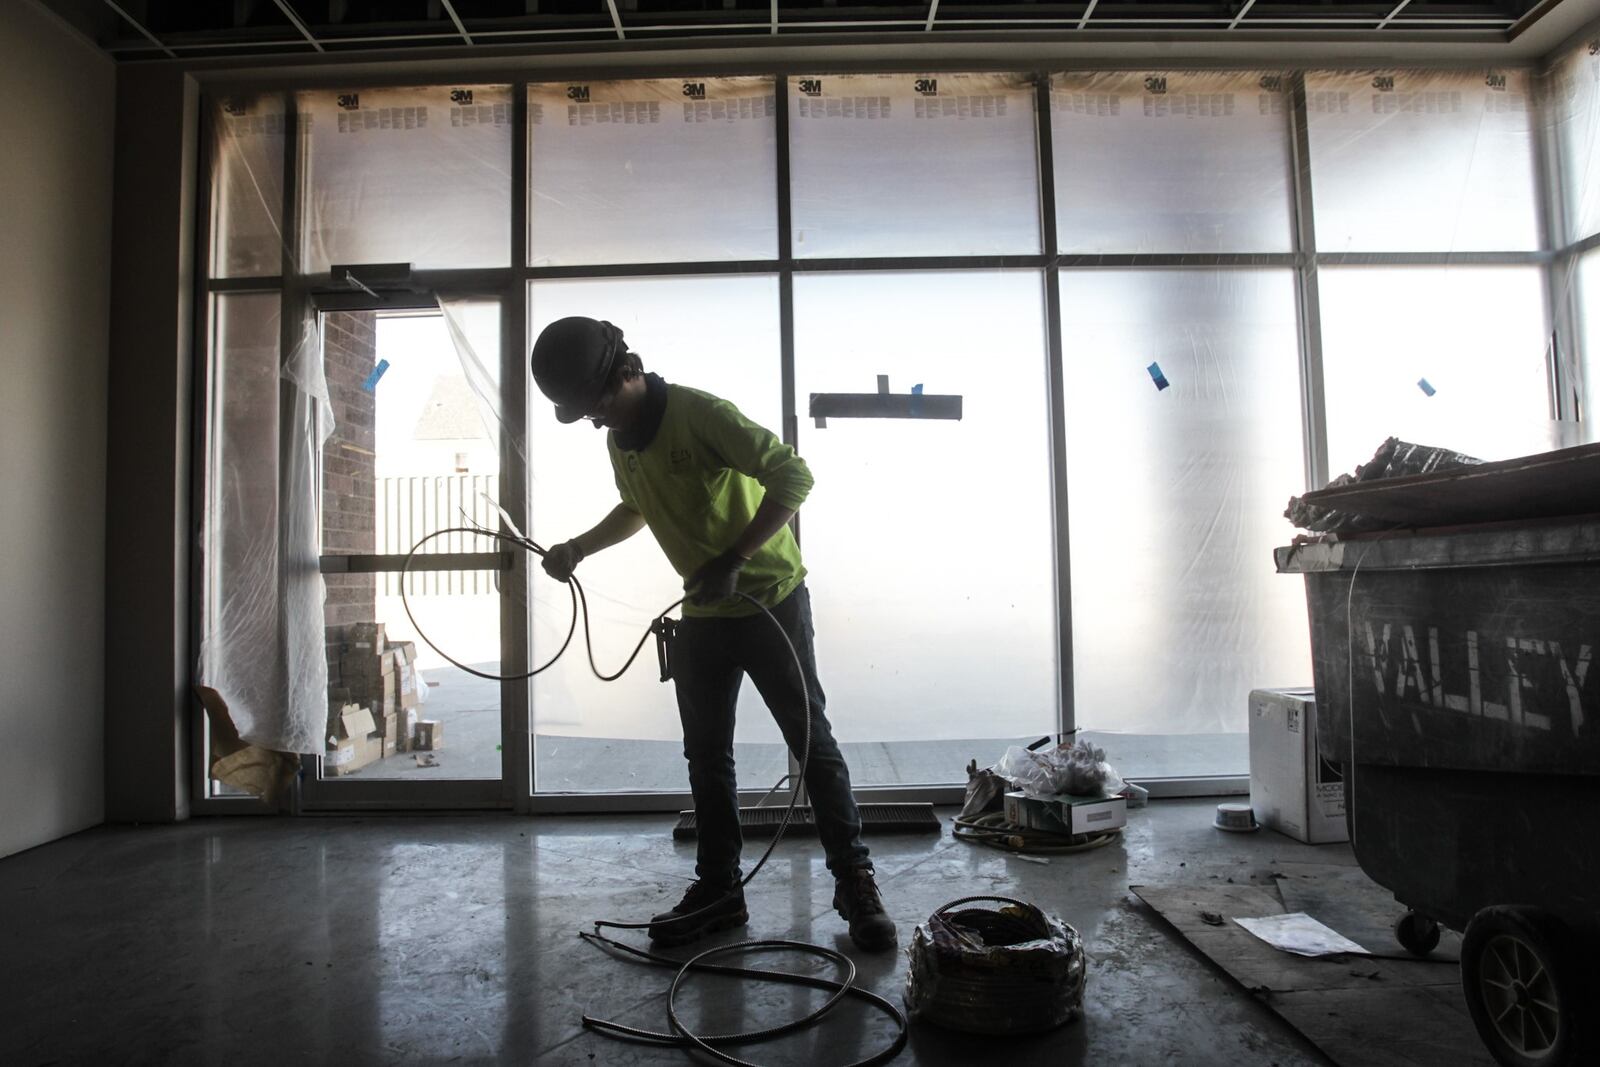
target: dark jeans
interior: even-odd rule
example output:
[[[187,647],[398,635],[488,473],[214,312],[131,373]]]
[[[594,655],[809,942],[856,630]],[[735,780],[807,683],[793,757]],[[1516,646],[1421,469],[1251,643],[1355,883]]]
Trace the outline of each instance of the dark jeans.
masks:
[[[730,885],[740,879],[739,859],[742,846],[733,745],[736,705],[743,674],[747,673],[763,697],[797,761],[804,754],[805,736],[801,688],[790,651],[765,614],[736,618],[684,618],[678,626],[672,650],[673,669],[698,830],[697,877],[713,883]],[[860,838],[861,824],[847,768],[824,713],[825,698],[816,671],[809,593],[803,584],[770,612],[782,625],[802,663],[810,700],[811,744],[805,779],[829,870],[836,875],[868,863],[868,850]]]

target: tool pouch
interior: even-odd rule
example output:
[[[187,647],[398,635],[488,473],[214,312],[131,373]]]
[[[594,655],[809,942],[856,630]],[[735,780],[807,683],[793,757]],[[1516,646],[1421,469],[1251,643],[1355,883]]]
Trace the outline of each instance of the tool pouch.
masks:
[[[675,636],[677,621],[663,615],[651,624],[651,632],[656,636],[656,647],[661,681],[666,682],[672,679],[672,669],[671,646]]]

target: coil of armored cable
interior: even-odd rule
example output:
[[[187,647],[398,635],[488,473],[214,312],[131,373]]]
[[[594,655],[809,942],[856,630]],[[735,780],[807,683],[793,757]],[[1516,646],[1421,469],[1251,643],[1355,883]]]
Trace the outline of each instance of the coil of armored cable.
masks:
[[[995,896],[971,896],[947,903],[916,928],[912,940],[904,998],[910,1017],[966,1032],[991,1035],[1016,1035],[1047,1031],[1081,1017],[1086,975],[1086,961],[1079,933],[1064,921],[1020,900]],[[976,902],[999,902],[1000,908],[962,908]]]

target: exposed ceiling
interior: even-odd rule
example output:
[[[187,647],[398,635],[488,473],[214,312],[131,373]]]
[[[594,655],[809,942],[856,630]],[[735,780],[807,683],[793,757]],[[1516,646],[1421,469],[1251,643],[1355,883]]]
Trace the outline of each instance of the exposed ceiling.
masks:
[[[1336,41],[1345,39],[1510,41],[1563,3],[1576,8],[1583,0],[1063,0],[205,0],[41,0],[121,61],[297,56],[420,49],[478,49],[555,44],[761,39],[848,35],[867,40],[923,33],[947,41],[983,34],[1086,39],[1138,36],[1208,39],[1267,34],[1285,41]]]

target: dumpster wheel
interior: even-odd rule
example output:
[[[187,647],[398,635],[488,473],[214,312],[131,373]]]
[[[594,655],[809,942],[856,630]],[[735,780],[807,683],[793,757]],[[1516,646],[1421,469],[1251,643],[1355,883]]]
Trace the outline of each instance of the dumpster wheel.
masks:
[[[1393,930],[1397,943],[1411,954],[1421,957],[1429,955],[1440,942],[1441,932],[1437,923],[1413,911],[1408,911],[1396,920]]]
[[[1594,1019],[1583,1017],[1582,975],[1569,954],[1570,936],[1558,922],[1539,909],[1495,905],[1479,911],[1466,930],[1461,953],[1461,976],[1466,1002],[1481,1039],[1499,1063],[1511,1067],[1551,1067],[1592,1062],[1586,1055],[1593,1051]]]

